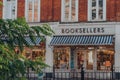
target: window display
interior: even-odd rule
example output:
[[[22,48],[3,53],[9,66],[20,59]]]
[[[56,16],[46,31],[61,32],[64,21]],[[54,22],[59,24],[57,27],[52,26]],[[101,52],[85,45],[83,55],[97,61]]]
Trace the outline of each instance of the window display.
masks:
[[[93,70],[94,60],[94,52],[90,50],[90,51],[87,52],[86,59],[87,62],[86,63],[87,67],[86,65],[88,71],[89,70]]]
[[[22,53],[25,57],[31,60],[33,60],[38,57],[40,57],[44,62],[45,60],[45,48],[33,47],[33,49],[25,47],[23,52]]]
[[[60,47],[58,48],[54,48],[54,65],[56,69],[68,69],[69,68],[69,64],[70,52],[70,48],[68,47]]]
[[[112,65],[113,67],[114,61],[114,51],[110,50],[101,50],[103,51],[98,51],[97,58],[97,70],[111,70]]]
[[[81,69],[81,68],[84,63],[84,55],[82,51],[78,51],[80,52],[77,52],[77,69]]]

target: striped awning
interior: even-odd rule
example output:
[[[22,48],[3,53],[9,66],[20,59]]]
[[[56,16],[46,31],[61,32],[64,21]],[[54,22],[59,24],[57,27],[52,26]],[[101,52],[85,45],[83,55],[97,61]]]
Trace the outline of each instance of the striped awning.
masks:
[[[77,35],[79,36],[75,35],[73,36],[53,36],[52,41],[51,39],[50,45],[52,46],[59,45],[57,46],[62,45],[112,45],[113,43],[113,36],[111,35],[88,35],[90,36],[86,35]]]
[[[35,44],[31,41],[30,37],[25,37],[25,40],[29,43],[27,44],[34,45],[36,44],[36,45],[40,45],[41,40],[40,37],[36,37],[35,42]]]

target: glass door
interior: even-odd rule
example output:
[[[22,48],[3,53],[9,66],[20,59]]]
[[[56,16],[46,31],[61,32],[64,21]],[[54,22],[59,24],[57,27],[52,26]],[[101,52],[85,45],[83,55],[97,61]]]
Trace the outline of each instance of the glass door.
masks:
[[[85,58],[84,53],[84,51],[79,49],[75,51],[75,68],[79,70],[80,68],[81,70],[81,68],[84,64],[85,59],[83,58]]]
[[[95,62],[95,57],[94,50],[89,50],[87,51],[86,52],[86,70],[93,70]]]

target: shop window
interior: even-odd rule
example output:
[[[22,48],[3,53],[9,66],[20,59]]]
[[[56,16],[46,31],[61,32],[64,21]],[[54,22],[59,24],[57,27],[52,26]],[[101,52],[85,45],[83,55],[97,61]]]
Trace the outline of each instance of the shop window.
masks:
[[[99,51],[97,55],[97,70],[111,70],[112,67],[114,63],[114,51],[108,50],[101,50],[103,51]]]
[[[16,19],[17,17],[17,0],[3,0],[3,6],[4,4],[3,11],[3,19]]]
[[[39,22],[40,20],[40,0],[26,0],[25,13],[25,15],[26,21],[31,22]]]
[[[73,22],[78,21],[78,0],[62,0],[62,21],[65,22]]]
[[[61,47],[57,48],[54,48],[54,65],[56,69],[69,69],[70,55],[70,48],[68,47]]]
[[[88,51],[87,55],[86,56],[86,61],[87,65],[86,63],[87,67],[86,65],[87,70],[93,70],[94,58],[94,52],[92,51]]]
[[[33,49],[25,47],[23,52],[22,53],[27,59],[34,60],[39,57],[40,59],[41,57],[41,60],[45,61],[45,48],[43,48],[33,47]]]
[[[82,51],[78,51],[77,54],[77,69],[81,69],[82,66],[83,68],[84,60],[84,53]]]
[[[88,20],[91,21],[101,21],[106,20],[106,0],[88,0]]]

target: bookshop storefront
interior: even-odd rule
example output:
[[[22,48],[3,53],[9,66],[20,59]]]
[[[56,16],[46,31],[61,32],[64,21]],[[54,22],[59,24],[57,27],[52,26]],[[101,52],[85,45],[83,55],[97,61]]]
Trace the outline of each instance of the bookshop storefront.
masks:
[[[114,28],[112,27],[77,27],[60,27],[60,28],[56,30],[56,35],[54,35],[50,43],[51,46],[53,46],[53,63],[55,67],[56,71],[57,70],[65,69],[63,70],[77,69],[79,71],[83,65],[84,69],[89,71],[90,70],[101,70],[99,71],[107,70],[111,70],[111,69],[114,65],[114,57],[115,51],[114,46],[115,40],[114,35]]]

